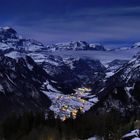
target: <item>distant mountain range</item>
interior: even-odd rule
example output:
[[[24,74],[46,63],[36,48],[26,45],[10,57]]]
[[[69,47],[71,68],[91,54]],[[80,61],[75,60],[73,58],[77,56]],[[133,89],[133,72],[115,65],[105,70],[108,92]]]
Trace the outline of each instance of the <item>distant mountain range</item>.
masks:
[[[140,43],[135,43],[132,47],[109,50],[105,49],[101,44],[90,44],[84,41],[74,41],[66,43],[59,43],[46,46],[39,42],[31,39],[25,39],[17,34],[15,30],[9,27],[0,28],[0,99],[0,116],[5,117],[13,112],[20,114],[25,111],[43,111],[47,114],[48,109],[54,111],[55,115],[63,120],[73,114],[74,119],[79,108],[83,113],[95,107],[97,112],[102,109],[102,111],[108,111],[115,108],[124,115],[139,109],[140,97],[138,93],[140,92],[140,54],[138,53],[140,50]],[[102,59],[106,59],[107,55],[115,54],[117,52],[121,53],[122,49],[127,55],[129,49],[131,51],[135,50],[136,54],[130,61],[131,57],[127,60],[121,59],[126,56],[122,56],[117,58],[108,58],[104,64],[93,55],[98,52],[98,55],[102,56]],[[81,53],[81,57],[72,57],[76,52]],[[82,57],[84,52],[87,52],[87,57]],[[88,57],[89,52],[94,56],[92,57]],[[68,56],[64,53],[65,51],[69,52]],[[59,55],[54,51],[60,51]]]
[[[53,50],[51,51],[60,50],[77,50],[75,51],[82,50],[92,50],[101,51],[105,51],[106,49],[100,44],[90,44],[84,41],[72,41],[70,42],[64,43],[60,43],[49,45],[47,47],[48,50]]]

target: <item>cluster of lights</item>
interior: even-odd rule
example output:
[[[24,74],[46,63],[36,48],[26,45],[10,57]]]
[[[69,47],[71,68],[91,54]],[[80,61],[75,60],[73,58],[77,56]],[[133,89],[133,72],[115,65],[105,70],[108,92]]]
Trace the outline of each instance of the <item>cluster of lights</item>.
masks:
[[[72,117],[75,119],[77,115],[78,110],[74,109],[71,113],[72,113]]]
[[[67,119],[66,116],[64,116],[60,119],[63,121],[65,121]]]
[[[78,91],[85,92],[90,92],[92,90],[89,88],[84,87],[82,88],[78,88]]]
[[[67,111],[68,107],[69,106],[65,105],[63,106],[62,106],[61,110],[63,111]]]
[[[84,108],[82,107],[80,107],[80,111],[83,112],[84,112]]]
[[[83,103],[83,104],[87,101],[85,100],[80,98],[79,101]]]
[[[61,102],[61,100],[65,100],[66,101],[65,104],[63,104],[59,103],[59,107],[62,112],[61,111],[61,115],[60,117],[62,121],[64,121],[71,116],[74,120],[77,116],[78,110],[80,110],[80,112],[85,112],[84,105],[85,103],[86,105],[87,101],[81,97],[87,96],[85,95],[89,94],[90,91],[91,93],[91,89],[89,88],[83,87],[81,88],[77,88],[73,94],[65,96],[61,95],[56,96],[56,103],[57,101]],[[69,99],[74,101],[75,103],[75,101],[78,102],[79,106],[78,104],[77,106],[69,104]]]

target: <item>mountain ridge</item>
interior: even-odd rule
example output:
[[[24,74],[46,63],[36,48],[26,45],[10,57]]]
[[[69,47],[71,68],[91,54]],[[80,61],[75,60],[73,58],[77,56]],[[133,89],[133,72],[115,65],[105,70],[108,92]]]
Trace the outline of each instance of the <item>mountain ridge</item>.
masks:
[[[23,102],[23,104],[26,103],[25,108],[29,106],[29,109],[33,110],[40,111],[39,105],[43,111],[50,110],[54,111],[56,117],[60,117],[63,121],[64,120],[69,117],[72,112],[73,114],[73,118],[76,118],[77,110],[81,109],[83,113],[95,107],[103,112],[110,110],[114,108],[119,109],[121,113],[127,114],[129,109],[131,110],[133,105],[134,108],[138,108],[138,104],[135,104],[135,102],[139,102],[139,97],[136,92],[139,91],[139,82],[140,78],[139,73],[139,53],[137,53],[131,61],[115,59],[111,62],[107,62],[105,65],[95,58],[91,59],[87,57],[85,58],[62,57],[62,56],[53,55],[53,52],[50,53],[46,47],[41,43],[34,40],[26,39],[17,36],[17,32],[10,28],[6,27],[5,29],[2,28],[0,32],[0,39],[1,57],[0,61],[1,69],[0,73],[4,72],[5,76],[2,77],[8,86],[4,86],[4,90],[14,91],[11,95],[17,96],[17,100],[22,100],[22,96],[18,96],[15,94],[19,89],[23,89],[23,91],[27,91],[27,93],[18,92],[24,97],[25,93],[27,96]],[[74,51],[83,50],[83,48],[88,51],[86,47],[90,45],[85,42],[81,42],[78,44],[72,41],[72,48],[75,47]],[[91,48],[91,52],[99,47],[98,53],[103,52],[106,54],[111,51],[104,50],[100,44],[97,48],[93,43]],[[3,83],[0,87],[1,90],[3,90]],[[62,46],[65,44],[58,44],[58,46]],[[14,99],[15,104],[18,102]],[[69,42],[66,47],[68,46],[69,49]],[[135,85],[131,84],[135,82]],[[9,79],[8,77],[13,76]],[[102,106],[99,105],[101,102]],[[116,53],[116,50],[113,51]]]

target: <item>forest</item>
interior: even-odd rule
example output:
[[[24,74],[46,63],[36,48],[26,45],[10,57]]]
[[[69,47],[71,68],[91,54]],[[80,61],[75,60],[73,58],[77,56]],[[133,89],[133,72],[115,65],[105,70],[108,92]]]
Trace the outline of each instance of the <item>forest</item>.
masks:
[[[3,140],[85,140],[89,138],[89,137],[98,136],[100,140],[104,139],[105,140],[118,140],[125,134],[131,130],[135,129],[135,121],[140,119],[140,115],[136,114],[126,118],[127,117],[122,117],[118,111],[114,109],[113,108],[110,112],[102,114],[96,114],[92,111],[83,114],[79,111],[76,119],[70,118],[63,121],[54,118],[54,113],[51,111],[49,111],[47,120],[45,117],[44,113],[39,113],[27,112],[20,116],[15,115],[14,113],[8,118],[0,122],[0,139]]]

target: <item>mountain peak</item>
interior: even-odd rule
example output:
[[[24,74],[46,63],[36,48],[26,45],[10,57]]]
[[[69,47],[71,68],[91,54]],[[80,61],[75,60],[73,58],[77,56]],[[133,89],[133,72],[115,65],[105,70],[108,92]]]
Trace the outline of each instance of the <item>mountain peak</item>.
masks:
[[[58,50],[77,50],[75,51],[84,50],[92,50],[101,51],[105,51],[106,50],[103,45],[99,44],[91,44],[85,41],[69,41],[71,42],[58,43],[51,45],[49,45],[47,46],[48,50],[55,50],[53,51]]]
[[[140,47],[140,42],[137,42],[133,44],[132,48],[136,48]]]
[[[10,32],[16,34],[17,33],[16,30],[11,27],[7,26],[3,27],[0,27],[0,30],[4,32]]]
[[[17,39],[17,34],[16,30],[12,29],[14,28],[8,27],[1,27],[0,30],[0,40],[4,40],[13,39]]]

